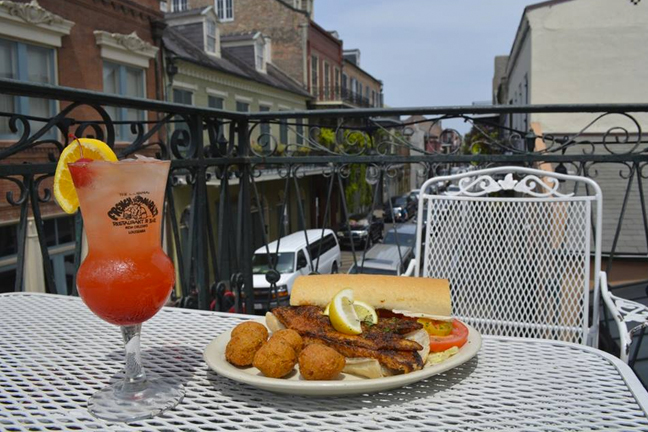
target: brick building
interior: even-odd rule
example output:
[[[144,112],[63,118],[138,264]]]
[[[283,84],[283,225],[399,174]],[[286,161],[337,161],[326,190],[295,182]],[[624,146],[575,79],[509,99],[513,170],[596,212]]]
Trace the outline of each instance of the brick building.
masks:
[[[189,9],[214,5],[220,21],[219,26],[222,35],[258,31],[272,38],[272,58],[274,64],[295,80],[303,84],[305,88],[308,81],[308,64],[307,47],[309,35],[309,24],[312,13],[313,0],[304,0],[300,1],[290,0],[266,0],[262,1],[254,0],[186,0],[178,2],[172,1],[172,8],[176,3]]]
[[[337,108],[378,107],[382,106],[382,82],[359,67],[359,50],[344,51],[342,40],[336,32],[326,30],[315,22],[313,12],[313,0],[174,0],[170,7],[191,8],[215,5],[220,22],[220,30],[222,35],[252,32],[260,32],[272,39],[272,62],[298,82],[314,96],[312,108]],[[347,70],[345,84],[345,67]]]
[[[163,99],[160,44],[163,17],[158,0],[106,0],[102,1],[84,0],[42,0],[29,3],[25,1],[0,1],[0,77],[156,99]],[[41,205],[57,291],[66,292],[74,268],[71,264],[74,245],[74,217],[63,214],[55,202]],[[19,209],[3,199],[0,203],[0,291],[12,290],[15,276],[18,239]],[[4,95],[0,95],[0,111],[45,118],[55,116],[66,105],[43,99]],[[56,157],[58,152],[50,145],[39,145],[4,159],[2,163],[49,162],[49,152]],[[20,123],[17,131],[12,131],[7,117],[0,119],[0,152],[11,152],[9,147],[17,141],[22,131]],[[106,107],[113,120],[146,120],[147,113]],[[81,105],[68,115],[76,120],[98,119],[98,113],[90,107]],[[33,219],[27,224],[26,247],[38,246]],[[126,143],[131,141],[130,131],[125,126],[116,126],[116,141]],[[0,196],[12,191],[15,197],[19,196],[19,189],[11,181],[1,181]],[[43,139],[65,141],[59,131],[53,130],[44,135]],[[45,123],[32,120],[30,124],[32,136]],[[51,177],[41,183],[41,195],[45,189],[51,189]],[[30,270],[42,268],[42,263],[29,262]],[[38,282],[26,280],[24,286],[37,286]],[[27,278],[39,272],[26,271]],[[32,254],[28,250],[25,255],[38,257],[40,253]]]

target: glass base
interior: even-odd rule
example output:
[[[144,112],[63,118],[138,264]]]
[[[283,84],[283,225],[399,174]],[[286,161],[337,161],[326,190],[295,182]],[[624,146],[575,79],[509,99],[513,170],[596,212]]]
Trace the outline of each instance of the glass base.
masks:
[[[134,389],[131,384],[126,391],[123,380],[103,389],[94,394],[88,402],[88,409],[91,414],[101,419],[114,422],[132,422],[151,418],[160,414],[166,410],[174,407],[184,398],[184,388],[179,384],[173,385],[160,379],[151,379],[143,382]]]

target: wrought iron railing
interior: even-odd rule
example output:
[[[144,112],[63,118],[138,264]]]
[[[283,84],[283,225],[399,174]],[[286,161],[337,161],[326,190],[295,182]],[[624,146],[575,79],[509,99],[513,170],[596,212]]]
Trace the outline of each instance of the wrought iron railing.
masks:
[[[539,166],[599,179],[603,187],[605,207],[604,261],[611,280],[622,280],[626,262],[645,262],[648,255],[648,222],[646,200],[648,144],[643,138],[641,124],[645,124],[648,104],[493,106],[391,109],[350,109],[241,113],[0,79],[0,98],[44,98],[57,101],[58,110],[45,119],[12,112],[0,113],[0,184],[8,201],[0,208],[1,223],[14,222],[13,242],[7,234],[0,244],[10,244],[0,261],[13,265],[12,290],[25,290],[26,247],[31,222],[36,235],[31,240],[39,244],[46,292],[76,294],[74,275],[82,256],[82,219],[75,216],[73,257],[66,261],[67,272],[62,279],[52,258],[46,227],[49,215],[58,213],[49,190],[57,159],[72,132],[77,136],[93,136],[107,142],[123,158],[140,152],[172,160],[166,207],[167,249],[175,262],[178,276],[176,303],[183,307],[254,312],[256,302],[266,308],[283,298],[276,258],[263,278],[269,287],[261,300],[255,297],[252,257],[255,250],[292,232],[308,228],[352,231],[348,216],[357,213],[387,217],[385,203],[440,173],[499,164]],[[459,119],[471,125],[471,132],[462,138],[455,130],[445,128],[433,145],[417,138],[416,129],[431,130],[435,123]],[[540,116],[545,123],[578,128],[556,136],[525,128],[529,115]],[[114,122],[103,107],[113,106],[143,111],[148,121]],[[349,244],[348,261],[363,266],[363,257],[371,242]],[[131,137],[120,143],[116,135],[117,124],[129,124]],[[632,286],[648,287],[648,272],[632,278]],[[403,117],[423,114],[427,118],[407,123]],[[319,272],[316,262],[308,271]]]
[[[380,107],[380,94],[374,94],[374,100],[372,100],[361,93],[353,91],[348,88],[339,86],[324,86],[320,89],[318,89],[314,95],[318,102],[334,102],[350,104],[355,107],[367,108]]]

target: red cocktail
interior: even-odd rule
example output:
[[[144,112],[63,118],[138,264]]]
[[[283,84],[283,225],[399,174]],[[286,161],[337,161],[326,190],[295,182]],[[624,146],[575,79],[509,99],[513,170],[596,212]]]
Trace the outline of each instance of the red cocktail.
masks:
[[[132,421],[151,417],[177,404],[182,397],[182,389],[159,380],[147,380],[141,365],[139,346],[141,323],[155,315],[166,302],[174,285],[175,275],[173,264],[161,247],[161,223],[164,204],[164,197],[170,162],[147,159],[117,162],[79,162],[68,165],[73,179],[83,216],[85,232],[88,240],[88,253],[77,274],[77,283],[79,294],[88,307],[99,317],[113,324],[121,326],[126,346],[126,367],[124,380],[97,393],[89,402],[89,410],[98,417],[115,421]]]

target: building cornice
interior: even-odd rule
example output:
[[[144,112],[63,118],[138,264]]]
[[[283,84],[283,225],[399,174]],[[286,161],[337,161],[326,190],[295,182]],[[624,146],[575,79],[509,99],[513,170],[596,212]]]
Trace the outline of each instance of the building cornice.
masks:
[[[254,85],[241,83],[235,80],[215,75],[213,71],[201,71],[189,66],[190,63],[179,63],[179,73],[189,77],[198,79],[228,87],[253,93],[285,101],[293,104],[306,105],[307,99],[305,98],[301,99],[297,97],[290,97],[287,95],[263,89],[264,85],[260,84],[256,84]]]
[[[71,29],[75,23],[65,19],[41,7],[36,0],[29,3],[24,3],[2,0],[0,3],[0,34],[35,43],[55,47],[60,47],[62,37],[70,34]]]
[[[155,57],[159,49],[151,44],[145,41],[138,36],[135,31],[130,34],[111,33],[99,30],[94,31],[97,45],[101,46],[101,54],[102,58],[139,67],[146,68],[149,66],[149,60]]]

